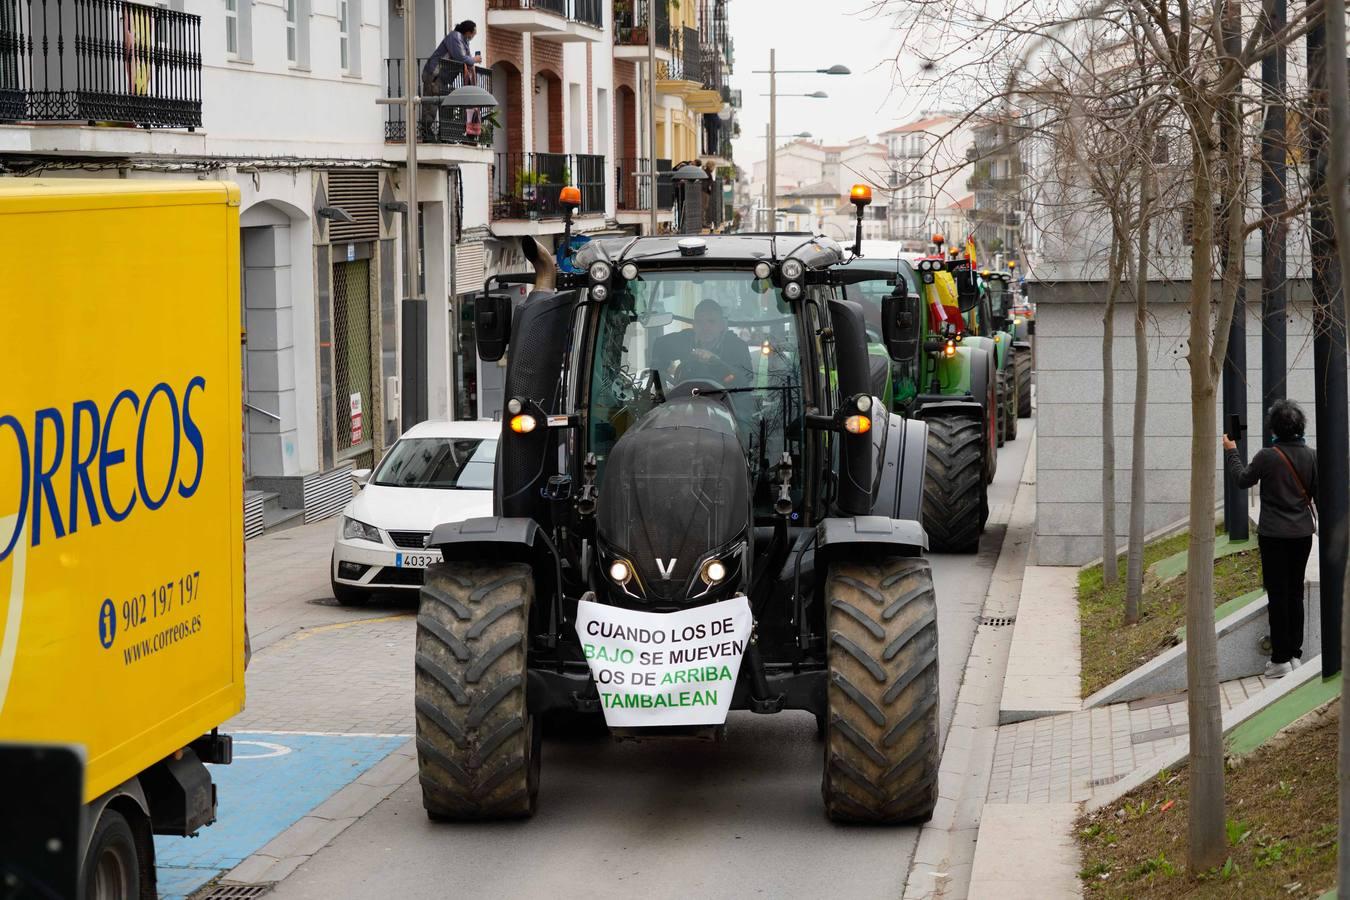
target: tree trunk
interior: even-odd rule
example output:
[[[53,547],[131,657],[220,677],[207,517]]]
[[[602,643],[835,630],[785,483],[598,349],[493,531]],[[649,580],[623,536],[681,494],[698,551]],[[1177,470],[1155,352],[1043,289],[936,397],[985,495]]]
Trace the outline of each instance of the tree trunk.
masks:
[[[1137,251],[1131,273],[1134,287],[1135,310],[1134,323],[1135,373],[1132,436],[1130,501],[1124,622],[1126,626],[1138,623],[1143,589],[1146,492],[1146,433],[1149,377],[1149,356],[1146,330],[1148,271],[1150,260],[1149,216],[1151,200],[1151,142],[1147,141],[1140,155],[1140,192],[1137,219]]]
[[[1102,451],[1102,545],[1103,577],[1105,585],[1113,585],[1118,579],[1115,490],[1116,477],[1114,419],[1114,358],[1113,351],[1115,306],[1120,287],[1122,262],[1128,246],[1119,228],[1114,226],[1108,269],[1108,288],[1103,319],[1102,358],[1103,380],[1101,419]]]
[[[1350,173],[1350,99],[1344,90],[1328,90],[1330,131],[1328,145],[1328,171],[1326,180],[1342,273],[1350,273],[1350,203],[1347,199],[1346,183]],[[1338,764],[1339,812],[1338,895],[1343,898],[1350,897],[1350,691],[1342,690]],[[1347,80],[1347,46],[1345,0],[1328,0],[1326,7],[1326,84],[1343,85]],[[1344,623],[1350,622],[1350,578],[1345,578],[1342,592],[1342,661],[1350,657],[1350,629],[1344,628]],[[1350,292],[1343,292],[1347,322],[1350,322]]]
[[[1211,333],[1210,315],[1214,200],[1213,165],[1216,161],[1207,127],[1213,120],[1213,110],[1196,101],[1194,115],[1191,278],[1189,312],[1189,354],[1192,426],[1186,621],[1190,789],[1189,820],[1189,871],[1194,875],[1223,864],[1225,853],[1223,744],[1213,600],[1214,529],[1215,525],[1216,387],[1210,352],[1217,337]]]

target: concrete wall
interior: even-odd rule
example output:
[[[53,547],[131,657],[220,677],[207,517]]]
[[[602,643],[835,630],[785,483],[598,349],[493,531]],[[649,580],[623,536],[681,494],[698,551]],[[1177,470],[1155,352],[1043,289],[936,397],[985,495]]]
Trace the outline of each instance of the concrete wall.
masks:
[[[1101,400],[1103,384],[1101,284],[1032,286],[1037,302],[1036,352],[1038,419],[1036,554],[1040,565],[1077,565],[1101,556]],[[1186,358],[1187,308],[1183,302],[1151,298],[1148,331],[1150,370],[1147,435],[1147,530],[1157,529],[1187,516],[1190,469],[1190,382]],[[1135,365],[1132,304],[1118,307],[1114,325],[1117,536],[1123,544],[1128,528]],[[1309,440],[1315,442],[1315,426],[1311,426],[1313,392],[1311,312],[1300,283],[1292,293],[1300,299],[1290,306],[1288,329],[1288,396],[1304,405],[1310,419]],[[1258,286],[1249,288],[1247,336],[1249,453],[1260,446],[1261,361]],[[1221,453],[1216,441],[1213,457],[1216,480],[1221,478]],[[1181,285],[1170,288],[1173,293],[1186,289]]]

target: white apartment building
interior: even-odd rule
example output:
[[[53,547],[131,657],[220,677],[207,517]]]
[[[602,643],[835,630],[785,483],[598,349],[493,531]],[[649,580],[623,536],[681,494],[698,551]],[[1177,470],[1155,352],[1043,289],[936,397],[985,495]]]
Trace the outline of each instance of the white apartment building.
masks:
[[[662,228],[671,221],[669,181],[652,185],[645,96],[656,89],[658,170],[723,144],[712,119],[726,106],[720,80],[730,57],[723,0],[655,5],[661,48],[655,80],[645,70],[648,5],[638,0],[414,0],[418,65],[458,20],[471,19],[479,26],[472,48],[485,54],[473,77],[497,99],[498,109],[481,118],[428,103],[414,125],[421,163],[415,192],[408,183],[403,107],[376,104],[403,95],[404,0],[173,0],[159,7],[124,0],[68,0],[63,4],[17,4],[17,16],[0,17],[0,174],[14,176],[229,179],[240,185],[247,474],[255,503],[247,518],[253,530],[269,525],[333,514],[351,493],[347,469],[371,465],[404,428],[422,419],[491,416],[500,398],[501,368],[480,366],[472,341],[472,295],[492,272],[521,270],[517,237],[536,236],[552,245],[563,228],[558,196],[566,182],[582,189],[576,230],[645,229],[653,202]],[[414,288],[408,286],[403,239],[414,194],[422,250]]]
[[[941,232],[950,239],[957,237],[953,229],[965,228],[964,213],[968,195],[967,182],[974,168],[968,154],[974,140],[973,130],[960,113],[926,112],[914,120],[883,132],[878,138],[887,148],[891,192],[890,211],[893,235],[896,239],[926,245],[932,234]]]

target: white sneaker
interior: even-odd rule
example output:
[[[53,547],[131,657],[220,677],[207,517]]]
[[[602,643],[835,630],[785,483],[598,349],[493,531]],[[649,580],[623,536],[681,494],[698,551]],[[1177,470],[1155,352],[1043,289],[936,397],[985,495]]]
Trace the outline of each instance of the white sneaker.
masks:
[[[1266,665],[1263,674],[1265,678],[1272,679],[1276,679],[1281,678],[1289,674],[1293,671],[1293,666],[1291,662],[1279,663],[1275,663],[1271,662]]]

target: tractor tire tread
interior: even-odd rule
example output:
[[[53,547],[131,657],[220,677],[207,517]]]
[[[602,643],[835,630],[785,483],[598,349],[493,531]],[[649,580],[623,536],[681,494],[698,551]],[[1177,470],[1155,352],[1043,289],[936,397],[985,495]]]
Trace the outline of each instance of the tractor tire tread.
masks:
[[[837,821],[877,824],[897,824],[928,820],[937,799],[937,776],[939,757],[937,635],[936,604],[930,564],[920,557],[894,557],[877,563],[835,562],[826,577],[826,609],[829,644],[825,757],[822,790],[828,816]],[[882,620],[884,633],[880,638],[847,609],[869,610],[869,604],[879,609],[905,595],[914,595],[893,618]],[[859,582],[872,590],[858,590]]]
[[[929,418],[926,469],[923,493],[923,523],[929,538],[930,550],[937,552],[967,552],[978,547],[981,526],[982,485],[984,480],[983,461],[983,424],[979,418],[965,416]]]
[[[540,728],[527,710],[526,673],[529,612],[534,597],[530,566],[518,563],[453,562],[428,567],[417,616],[415,667],[416,744],[423,805],[430,819],[438,821],[505,819],[532,815],[537,797]]]

